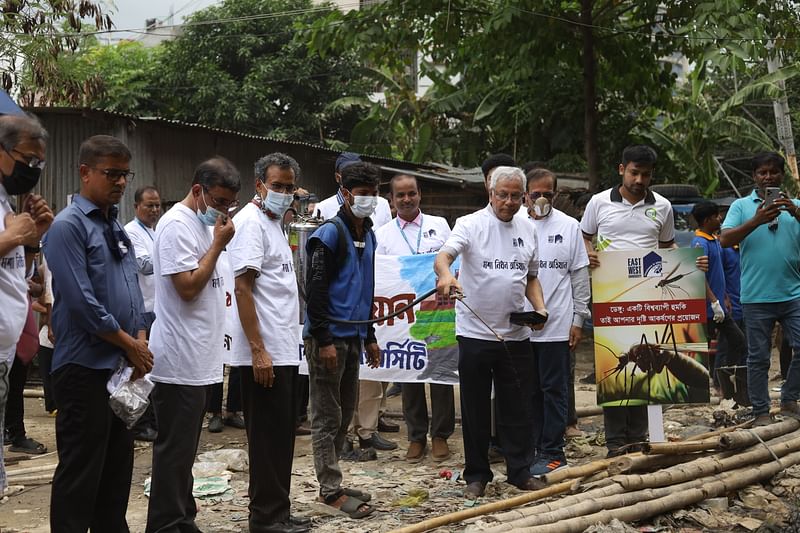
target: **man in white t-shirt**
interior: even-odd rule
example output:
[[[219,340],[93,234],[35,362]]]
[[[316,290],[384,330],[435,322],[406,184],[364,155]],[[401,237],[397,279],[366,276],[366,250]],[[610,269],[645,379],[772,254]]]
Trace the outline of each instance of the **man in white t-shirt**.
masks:
[[[420,207],[421,195],[416,177],[400,174],[393,177],[390,183],[391,197],[397,212],[397,217],[376,231],[377,246],[376,253],[386,255],[412,255],[438,252],[450,235],[450,226],[444,218],[421,213]],[[427,437],[429,426],[432,440],[432,457],[437,461],[446,460],[451,454],[446,440],[453,434],[455,421],[453,386],[441,384],[430,384],[432,418],[429,419],[424,383],[402,383],[402,402],[404,418],[407,424],[409,445],[405,459],[411,462],[418,462],[423,459],[427,445]]]
[[[0,115],[0,299],[3,311],[0,315],[0,438],[2,438],[10,371],[14,360],[16,345],[22,333],[28,314],[28,288],[26,277],[38,248],[41,237],[53,220],[53,212],[40,195],[30,195],[19,214],[15,214],[11,201],[13,195],[27,193],[35,187],[44,164],[47,132],[34,116]],[[6,485],[2,446],[0,446],[0,497]]]
[[[540,489],[544,484],[529,474],[529,454],[532,430],[530,405],[533,364],[530,328],[510,323],[510,313],[524,310],[527,300],[539,314],[546,314],[542,289],[537,277],[538,269],[537,240],[533,224],[514,216],[521,206],[525,190],[524,176],[519,168],[499,166],[493,170],[490,182],[490,202],[487,207],[457,220],[453,231],[436,258],[434,268],[438,277],[437,290],[440,296],[463,298],[456,303],[456,333],[459,346],[459,375],[465,461],[464,478],[467,483],[464,495],[472,500],[483,495],[487,484],[493,477],[488,458],[490,431],[490,395],[494,378],[497,408],[497,430],[505,453],[508,482],[524,490]],[[459,280],[450,272],[450,266],[460,254],[461,260]]]
[[[238,327],[233,327],[232,337],[242,339],[233,350],[229,364],[240,367],[244,418],[248,439],[249,467],[249,531],[301,532],[310,529],[310,520],[290,516],[290,489],[295,436],[295,390],[299,367],[297,324],[299,313],[299,296],[293,265],[292,253],[282,226],[282,217],[293,201],[300,167],[292,157],[281,153],[272,153],[255,162],[255,179],[256,197],[235,215],[236,233],[228,247],[231,264],[236,280]]]
[[[161,212],[161,203],[158,191],[153,185],[146,185],[137,189],[134,194],[134,203],[135,217],[124,228],[130,238],[134,248],[134,252],[138,266],[138,282],[142,293],[148,333],[154,319],[154,298],[155,294],[152,258],[155,233],[154,228]],[[157,432],[157,427],[152,403],[132,429],[137,440],[154,442]]]
[[[636,145],[625,148],[619,168],[623,183],[594,195],[587,205],[580,225],[590,262],[590,269],[599,266],[597,251],[660,248],[674,248],[674,221],[672,207],[668,200],[648,188],[653,176],[657,157],[656,152],[648,146]],[[608,456],[612,457],[630,451],[641,443],[647,440],[648,423],[646,406],[620,407],[603,407]]]
[[[539,265],[538,275],[548,307],[553,311],[544,327],[532,335],[534,357],[533,440],[535,458],[530,471],[533,476],[542,476],[567,465],[564,449],[564,436],[567,424],[570,377],[570,352],[574,351],[581,338],[583,321],[590,315],[588,307],[590,296],[588,269],[589,261],[577,220],[554,208],[552,204],[557,188],[557,176],[548,170],[539,168],[527,173],[528,213],[535,228],[538,239]]]
[[[399,431],[399,426],[384,420],[380,415],[381,406],[385,400],[385,383],[370,381],[360,381],[359,387],[358,405],[353,417],[351,431],[357,435],[362,449],[373,448],[380,450],[392,450],[397,448],[397,444],[382,437],[378,430],[395,432]],[[324,221],[336,216],[344,202],[344,198],[341,188],[341,172],[350,165],[362,162],[358,154],[350,152],[343,152],[337,159],[335,165],[335,178],[340,187],[336,194],[317,204],[315,212],[319,214]],[[376,208],[371,217],[373,232],[392,220],[390,205],[386,199],[378,195]],[[345,447],[352,447],[349,436]]]
[[[192,496],[192,467],[198,444],[210,385],[222,381],[225,314],[225,294],[224,279],[217,265],[220,254],[234,235],[234,224],[226,213],[236,206],[240,182],[239,173],[231,162],[221,157],[215,157],[200,164],[195,171],[191,187],[185,198],[170,209],[160,221],[156,232],[152,258],[155,280],[155,321],[152,327],[149,346],[155,356],[151,377],[156,384],[152,394],[159,430],[153,449],[151,488],[146,533],[166,531],[197,531],[195,520],[197,509]]]

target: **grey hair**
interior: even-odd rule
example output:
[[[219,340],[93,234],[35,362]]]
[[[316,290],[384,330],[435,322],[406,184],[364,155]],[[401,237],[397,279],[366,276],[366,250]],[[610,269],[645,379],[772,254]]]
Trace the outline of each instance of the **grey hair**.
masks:
[[[40,140],[43,142],[47,142],[49,135],[37,117],[31,114],[23,115],[4,115],[0,116],[0,145],[7,150],[12,149],[24,140]]]
[[[503,180],[509,180],[513,181],[516,180],[520,185],[522,191],[525,191],[525,176],[522,170],[518,167],[504,166],[500,166],[493,169],[491,173],[490,186],[490,190],[494,190],[499,182]]]
[[[266,179],[266,173],[269,167],[273,166],[277,166],[282,169],[290,168],[293,171],[295,180],[299,180],[301,171],[298,163],[294,158],[286,154],[279,152],[275,152],[265,156],[256,161],[254,165],[254,170],[255,176],[262,181]]]

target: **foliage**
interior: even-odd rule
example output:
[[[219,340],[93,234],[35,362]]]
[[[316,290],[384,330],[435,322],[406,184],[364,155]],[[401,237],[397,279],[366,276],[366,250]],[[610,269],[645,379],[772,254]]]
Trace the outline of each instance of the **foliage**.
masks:
[[[347,53],[327,58],[310,56],[305,45],[293,38],[292,24],[309,25],[326,14],[327,10],[315,7],[311,0],[225,0],[220,4],[197,12],[190,17],[181,36],[165,44],[154,74],[162,101],[157,109],[162,116],[276,137],[320,142],[339,137],[354,120],[351,112],[334,108],[328,104],[346,95],[364,95],[367,88],[351,55]]]
[[[63,53],[76,50],[82,42],[83,26],[81,19],[88,18],[94,20],[94,27],[103,30],[112,28],[112,21],[102,8],[103,3],[84,0],[5,0],[0,5],[2,16],[0,20],[0,55],[4,60],[0,69],[3,87],[7,92],[18,83],[20,72],[23,66],[28,70],[32,85],[37,87],[56,86],[61,81],[64,92],[76,98],[82,87],[71,83],[70,79],[61,79],[58,59]]]

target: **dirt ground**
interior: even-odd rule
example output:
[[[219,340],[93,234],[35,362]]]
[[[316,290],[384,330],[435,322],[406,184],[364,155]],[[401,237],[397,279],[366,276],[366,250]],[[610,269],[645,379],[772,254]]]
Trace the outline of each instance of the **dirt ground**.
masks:
[[[394,452],[379,452],[378,461],[357,463],[342,462],[346,485],[367,490],[372,493],[377,511],[367,519],[355,521],[327,513],[327,508],[315,502],[318,488],[314,474],[310,437],[297,437],[292,486],[293,512],[314,517],[314,531],[332,532],[341,531],[352,533],[390,530],[474,505],[462,497],[463,482],[441,478],[439,472],[446,469],[458,474],[463,466],[463,452],[460,423],[449,442],[454,452],[450,459],[438,464],[429,457],[419,464],[408,464],[403,459],[407,447],[405,425],[401,424],[400,434],[383,434],[400,444]],[[232,473],[230,483],[231,489],[222,495],[199,500],[198,526],[205,532],[247,531],[247,478],[245,472]],[[50,484],[29,485],[0,504],[0,532],[48,532]],[[148,501],[142,486],[151,471],[151,445],[138,442],[128,512],[128,521],[132,532],[144,532]],[[712,412],[720,407],[695,406],[669,409],[663,414],[668,437],[684,437],[711,429],[713,419]],[[602,417],[592,417],[579,420],[586,437],[570,441],[566,451],[570,464],[582,464],[604,456]],[[45,444],[51,452],[55,450],[54,418],[45,413],[41,399],[26,399],[26,423],[29,435]],[[749,531],[750,527],[708,528],[695,514],[699,509],[686,511],[683,516],[675,513],[665,521],[656,520],[648,531],[702,530]],[[222,433],[211,434],[203,430],[199,453],[225,448],[246,449],[245,431],[226,427]],[[493,465],[495,476],[480,504],[520,494],[517,489],[505,483],[504,465]],[[587,374],[592,368],[591,342],[584,340],[578,353],[576,379]],[[577,406],[595,406],[595,386],[576,383]],[[404,506],[398,501],[415,489],[423,489],[429,497],[417,506]],[[10,469],[56,463],[55,453],[10,465]],[[480,529],[481,520],[458,524],[437,531],[467,531]],[[388,414],[399,414],[401,409],[400,397],[395,397],[388,400]],[[782,511],[787,515],[791,512],[794,497],[787,491]],[[766,512],[762,509],[746,511],[760,524]],[[5,457],[11,463],[24,456],[7,452]],[[773,363],[773,374],[778,371],[776,359]],[[781,382],[773,381],[770,385],[779,386]],[[689,524],[685,530],[679,523]]]

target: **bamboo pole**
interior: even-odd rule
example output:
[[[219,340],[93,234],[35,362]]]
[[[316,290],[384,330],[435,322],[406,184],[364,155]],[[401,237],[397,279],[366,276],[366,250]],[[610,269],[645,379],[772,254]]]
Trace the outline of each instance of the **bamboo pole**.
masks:
[[[765,441],[800,429],[800,421],[792,418],[788,418],[780,422],[761,427],[733,432],[722,435],[719,439],[721,449],[734,449],[752,445],[759,442],[759,437]]]
[[[615,460],[607,469],[609,475],[614,476],[620,474],[636,473],[669,467],[686,462],[687,459],[683,456],[675,455],[641,455],[637,456],[623,456],[615,458]],[[698,454],[698,457],[704,457],[704,454]]]
[[[778,461],[771,461],[756,467],[740,468],[725,476],[715,476],[703,479],[700,486],[688,490],[670,491],[668,495],[622,507],[598,512],[555,523],[527,528],[517,528],[516,531],[532,533],[578,533],[597,523],[607,523],[616,518],[624,522],[637,521],[692,505],[707,499],[717,497],[772,477],[782,470],[800,462],[800,452],[795,452]]]
[[[572,485],[572,481],[565,481],[558,484],[546,487],[540,490],[530,492],[511,498],[447,514],[429,519],[391,531],[390,533],[420,533],[453,523],[460,522],[467,519],[508,509],[529,503],[536,500],[560,494],[569,491]]]
[[[8,480],[18,485],[23,484],[29,484],[33,483],[35,484],[43,482],[44,483],[48,483],[52,481],[53,476],[52,472],[48,474],[44,474],[31,476],[22,476],[16,477],[12,480]]]
[[[768,442],[769,448],[760,444],[747,451],[743,451],[724,458],[717,456],[713,456],[678,465],[649,474],[631,474],[614,478],[627,490],[631,490],[670,485],[681,482],[701,476],[714,474],[757,462],[773,460],[772,452],[779,457],[800,450],[800,435],[794,438],[781,442]]]
[[[692,453],[717,449],[720,445],[720,438],[711,437],[701,440],[673,442],[655,443],[645,443],[643,446],[643,451],[645,455],[653,455],[657,454],[664,455],[682,455]]]
[[[589,476],[605,469],[613,462],[613,459],[601,459],[582,465],[569,467],[561,469],[546,475],[542,478],[548,485],[559,482],[563,480]]]
[[[54,463],[46,465],[18,469],[12,470],[7,470],[6,473],[7,477],[11,477],[20,475],[27,474],[50,471],[53,470],[57,467],[57,463]]]

